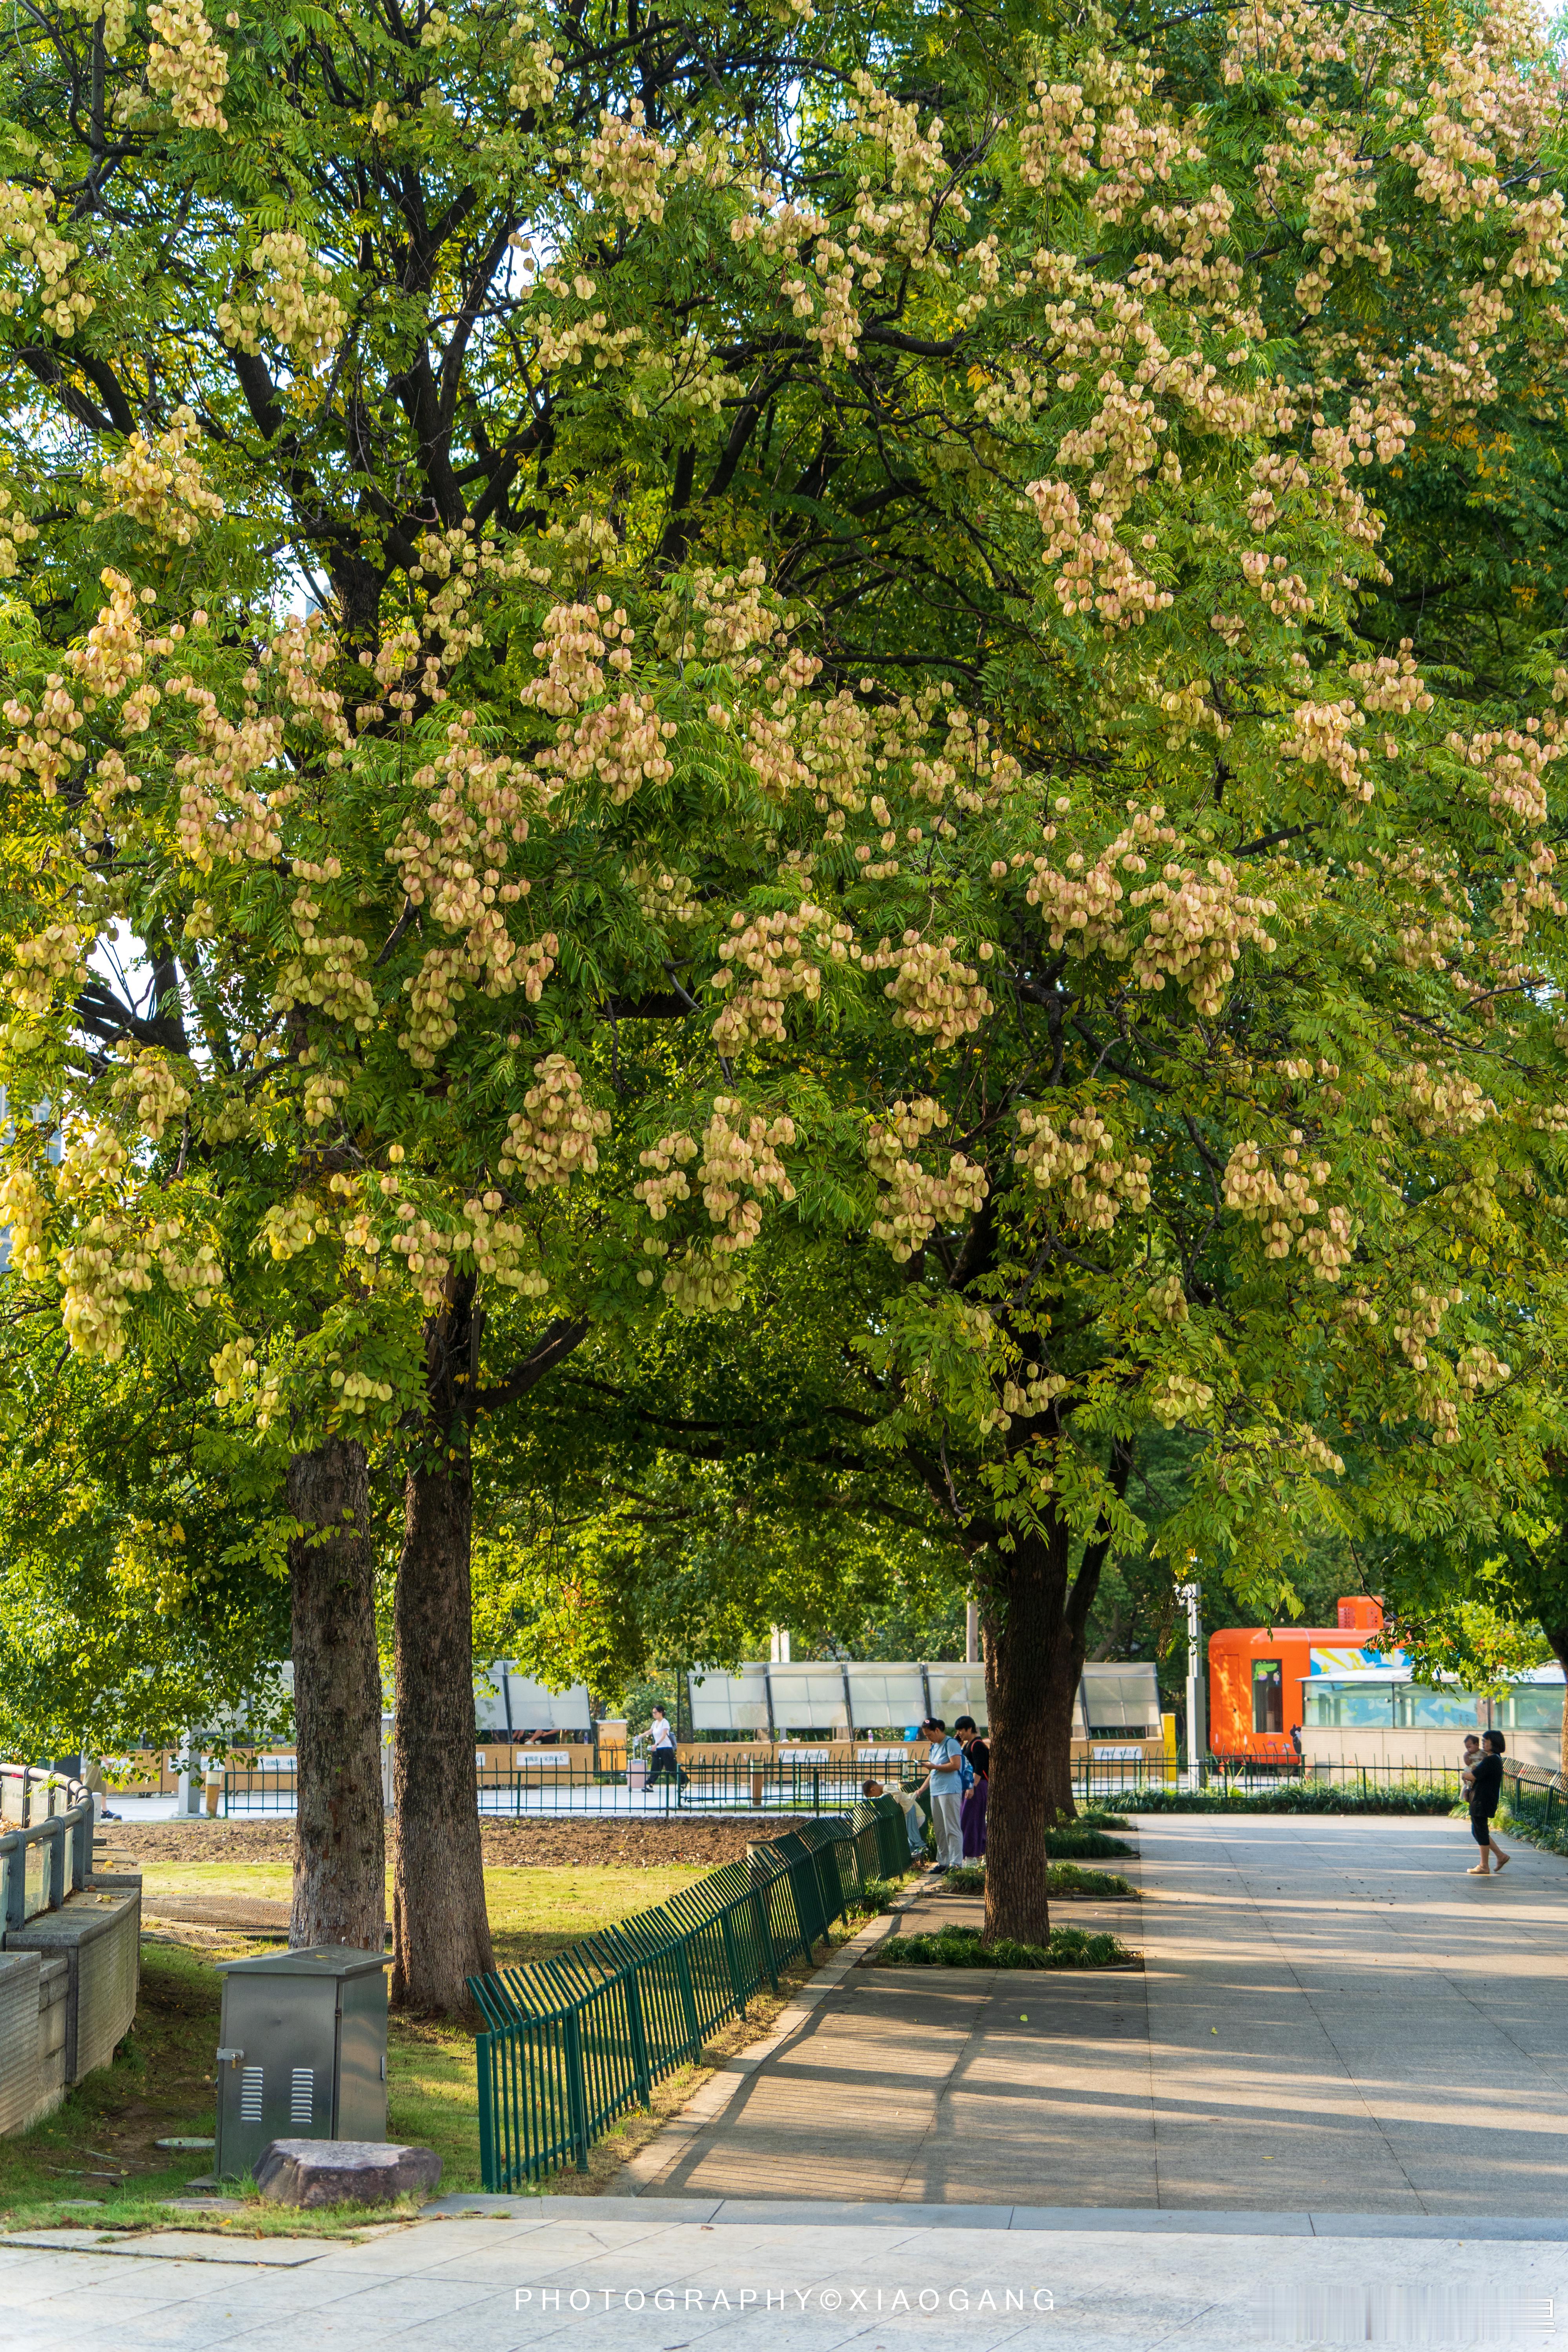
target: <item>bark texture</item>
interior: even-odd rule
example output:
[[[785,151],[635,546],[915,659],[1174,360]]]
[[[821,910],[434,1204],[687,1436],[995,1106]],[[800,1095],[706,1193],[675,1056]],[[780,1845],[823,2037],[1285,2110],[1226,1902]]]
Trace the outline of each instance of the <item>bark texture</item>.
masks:
[[[466,1979],[492,1967],[478,1814],[470,1587],[472,1475],[468,1403],[472,1395],[477,1349],[472,1281],[458,1279],[443,1311],[426,1325],[426,1419],[405,1479],[404,1535],[395,1600],[395,1664],[394,1940],[393,2001],[422,2014],[463,2014],[471,2007]]]
[[[375,1623],[374,1570],[365,1454],[356,1443],[333,1440],[291,1460],[287,1479],[288,1507],[300,1530],[289,1542],[297,1765],[297,1824],[289,1940],[294,1948],[331,1942],[380,1953],[384,1942],[384,1827],[381,1767],[382,1690]]]
[[[444,1469],[411,1468],[405,1482],[404,1541],[398,1570],[395,1612],[396,1701],[395,1757],[394,2002],[424,2013],[458,2014],[470,2006],[466,1979],[492,1967],[478,1816],[470,1591],[471,1464],[466,1446]]]
[[[1110,1548],[1109,1531],[1086,1546],[1076,1574],[1069,1575],[1071,1539],[1065,1523],[1049,1521],[1040,1531],[1019,1535],[1010,1554],[992,1547],[984,1612],[986,1689],[992,1759],[986,1827],[985,1942],[1008,1937],[1043,1946],[1049,1933],[1047,1835],[1049,1823],[1075,1816],[1070,1764],[1074,1704],[1087,1653],[1089,1617]],[[1113,1450],[1110,1480],[1119,1500],[1125,1494],[1131,1454],[1119,1444]]]
[[[1049,1929],[1046,1841],[1050,1745],[1047,1735],[1055,1651],[1060,1639],[1068,1564],[1068,1535],[1064,1527],[1046,1536],[1020,1536],[1011,1555],[1000,1555],[985,1604],[985,1670],[991,1764],[987,1807],[984,1938],[988,1943],[1004,1937],[1045,1945]]]

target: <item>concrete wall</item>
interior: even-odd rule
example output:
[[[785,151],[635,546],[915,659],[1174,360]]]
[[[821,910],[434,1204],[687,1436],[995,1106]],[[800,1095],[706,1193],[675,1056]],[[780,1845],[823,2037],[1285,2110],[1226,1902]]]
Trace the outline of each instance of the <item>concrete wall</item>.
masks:
[[[1305,1727],[1301,1734],[1303,1755],[1309,1768],[1317,1761],[1340,1767],[1374,1766],[1381,1774],[1410,1768],[1424,1773],[1432,1769],[1459,1769],[1464,1730],[1418,1727]],[[1559,1734],[1553,1729],[1505,1731],[1507,1759],[1555,1770],[1559,1761]]]
[[[7,1932],[0,1957],[0,2135],[18,2132],[59,2105],[67,2089],[109,2061],[133,2021],[139,1986],[142,1882],[139,1874],[94,1877],[61,1906]]]

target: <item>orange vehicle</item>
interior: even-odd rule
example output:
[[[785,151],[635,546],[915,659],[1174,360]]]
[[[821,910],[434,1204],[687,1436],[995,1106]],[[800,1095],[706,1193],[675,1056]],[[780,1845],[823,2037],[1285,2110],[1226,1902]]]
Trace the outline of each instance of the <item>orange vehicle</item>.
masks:
[[[1381,1602],[1363,1594],[1339,1599],[1337,1627],[1223,1628],[1210,1636],[1210,1748],[1212,1755],[1286,1763],[1296,1761],[1300,1750],[1292,1735],[1299,1732],[1304,1720],[1303,1684],[1310,1677],[1313,1648],[1342,1652],[1345,1664],[1363,1657],[1368,1665],[1388,1663],[1364,1643],[1364,1636],[1380,1631],[1384,1622]],[[1361,1634],[1363,1642],[1346,1644],[1346,1633]]]

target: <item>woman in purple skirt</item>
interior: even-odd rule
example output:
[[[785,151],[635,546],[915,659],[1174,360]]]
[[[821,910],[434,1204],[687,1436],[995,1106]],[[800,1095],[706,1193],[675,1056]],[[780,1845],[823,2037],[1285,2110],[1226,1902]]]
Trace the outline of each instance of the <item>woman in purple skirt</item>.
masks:
[[[973,1719],[966,1716],[957,1718],[953,1732],[962,1744],[974,1777],[972,1786],[963,1797],[961,1812],[963,1852],[965,1860],[984,1858],[987,1840],[985,1832],[989,1764],[989,1743],[978,1736]]]

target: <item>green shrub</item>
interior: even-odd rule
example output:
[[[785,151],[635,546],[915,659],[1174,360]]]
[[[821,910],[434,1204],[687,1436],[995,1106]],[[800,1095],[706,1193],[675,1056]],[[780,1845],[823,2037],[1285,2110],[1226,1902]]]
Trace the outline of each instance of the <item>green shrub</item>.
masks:
[[[1051,1863],[1047,1872],[1047,1890],[1051,1895],[1140,1900],[1140,1891],[1121,1874],[1083,1869],[1072,1862]]]
[[[952,1926],[932,1933],[891,1937],[877,1948],[872,1963],[879,1966],[943,1967],[1037,1969],[1098,1969],[1128,1966],[1137,1956],[1108,1932],[1091,1935],[1071,1927],[1051,1930],[1048,1948],[1005,1938],[988,1946],[982,1943],[979,1929]]]
[[[1288,1780],[1270,1790],[1251,1791],[1214,1787],[1196,1792],[1152,1787],[1128,1795],[1123,1801],[1137,1814],[1232,1812],[1268,1814],[1444,1814],[1453,1810],[1456,1791],[1422,1781],[1394,1782],[1364,1789],[1313,1780]]]
[[[874,1877],[864,1882],[859,1891],[851,1899],[854,1909],[875,1913],[885,1910],[895,1896],[902,1891],[903,1881]]]
[[[1121,1874],[1085,1870],[1069,1861],[1047,1864],[1047,1891],[1050,1895],[1140,1900],[1139,1890]],[[984,1894],[986,1876],[984,1863],[969,1863],[948,1870],[942,1883],[946,1891],[964,1895]]]
[[[1047,1851],[1051,1859],[1100,1860],[1135,1855],[1136,1850],[1123,1840],[1108,1834],[1101,1828],[1077,1820],[1054,1824],[1047,1832]]]
[[[1568,1811],[1561,1799],[1556,1797],[1549,1808],[1544,1795],[1531,1791],[1506,1797],[1500,1811],[1500,1825],[1537,1848],[1561,1855],[1568,1855]]]

